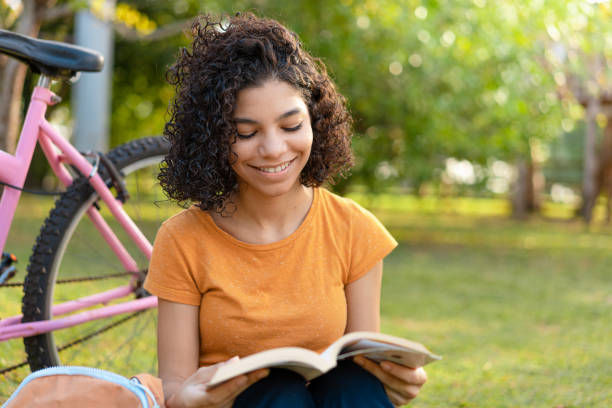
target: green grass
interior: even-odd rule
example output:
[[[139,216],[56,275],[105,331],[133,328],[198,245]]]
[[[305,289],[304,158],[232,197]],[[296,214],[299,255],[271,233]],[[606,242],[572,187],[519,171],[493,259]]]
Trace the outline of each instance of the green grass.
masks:
[[[384,195],[373,198],[355,196],[358,201],[368,204],[400,242],[400,246],[386,259],[382,301],[382,331],[420,341],[444,359],[426,368],[430,379],[411,407],[607,407],[612,405],[612,276],[610,272],[612,257],[612,228],[599,223],[587,230],[580,222],[568,220],[571,208],[547,205],[546,218],[535,218],[521,222],[510,219],[506,202],[499,200],[469,199],[420,200],[410,196],[394,197]],[[23,255],[20,267],[24,270],[30,247],[45,212],[34,201],[27,201],[29,206],[16,220],[9,248]],[[8,309],[18,309],[19,296],[9,297],[0,292],[0,316]],[[0,381],[0,396],[10,394],[18,380],[17,376],[9,381]],[[155,350],[149,350],[138,358],[154,361]]]
[[[494,203],[489,209],[481,199],[477,205],[483,207],[486,217],[471,213],[469,209],[448,211],[419,209],[413,198],[407,198],[407,211],[382,199],[374,210],[400,241],[400,247],[386,259],[382,301],[382,330],[425,343],[433,351],[443,355],[443,360],[428,367],[429,381],[412,407],[606,407],[612,405],[612,328],[612,276],[609,269],[612,256],[612,229],[601,225],[593,227],[590,232],[579,222],[535,219],[525,222],[491,216],[502,203]]]
[[[150,311],[84,343],[70,348],[60,353],[63,364],[92,366],[105,369],[129,376],[139,372],[155,373],[156,367],[156,312]],[[85,219],[75,230],[64,256],[58,279],[69,279],[77,277],[105,275],[125,270],[89,221]],[[15,253],[19,260],[18,266],[19,274],[13,281],[23,281],[32,246],[47,213],[53,205],[53,200],[43,200],[39,198],[23,197],[17,212],[6,249]],[[55,286],[53,298],[57,301],[72,300],[127,284],[130,277],[122,277],[88,282],[71,283]],[[160,220],[166,218],[177,209],[163,204],[159,206],[148,204],[140,209],[134,205],[139,200],[134,196],[124,207],[152,242]],[[123,317],[119,316],[110,320],[100,320],[55,332],[57,345],[66,345],[77,338],[96,331],[102,327]],[[20,338],[6,342],[0,343],[0,367],[8,367],[25,360],[24,348]],[[21,288],[2,288],[0,294],[0,317],[21,314]],[[7,397],[28,372],[28,368],[21,368],[0,379],[0,402]],[[109,224],[140,266],[146,267],[147,260],[129,240],[116,221],[112,219]],[[108,211],[102,207],[101,215],[108,217]]]

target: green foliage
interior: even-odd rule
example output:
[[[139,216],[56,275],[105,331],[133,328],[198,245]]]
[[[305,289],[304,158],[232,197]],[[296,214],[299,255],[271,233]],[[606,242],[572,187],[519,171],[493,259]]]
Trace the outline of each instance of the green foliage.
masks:
[[[203,3],[193,0],[169,2],[139,0],[129,2],[129,8],[157,27],[202,13],[225,14],[246,11],[277,19],[298,33],[308,49],[326,63],[342,94],[346,95],[355,121],[354,147],[357,154],[357,164],[350,179],[342,182],[337,188],[344,190],[350,185],[362,184],[373,190],[399,184],[417,187],[425,181],[436,180],[445,158],[451,156],[483,164],[492,157],[512,161],[527,154],[534,139],[547,143],[561,134],[561,122],[567,131],[584,113],[570,97],[559,103],[558,92],[566,71],[584,77],[586,60],[580,53],[600,52],[609,57],[610,4],[593,5],[580,0],[564,2],[545,0],[522,3],[511,0],[489,1],[484,0],[392,1],[345,0],[333,2],[318,0],[286,2],[279,0],[219,0]],[[168,102],[173,92],[163,81],[164,73],[181,46],[189,43],[181,33],[160,41],[128,41],[117,35],[112,125],[112,144],[147,134],[162,132]],[[563,62],[557,58],[562,49],[572,50]],[[609,82],[604,74],[601,86]]]
[[[0,5],[0,29],[10,29],[15,22],[18,16],[18,11],[13,8],[8,6],[4,1]]]
[[[547,105],[556,101],[529,84],[531,75],[538,75],[539,83],[546,79],[521,45],[528,42],[516,19],[513,24],[506,22],[503,7],[511,8],[511,1],[480,8],[470,2],[380,2],[346,1],[329,3],[320,1],[294,2],[266,1],[219,2],[208,5],[206,10],[194,10],[194,2],[183,2],[181,8],[184,12],[253,10],[258,14],[280,19],[298,33],[312,53],[321,57],[328,66],[340,89],[347,97],[355,119],[357,162],[351,182],[366,183],[370,188],[400,179],[413,180],[417,184],[431,177],[441,158],[451,155],[484,162],[488,156],[508,157],[525,151],[530,137],[548,137],[555,132],[544,129],[554,117],[535,108],[542,99]],[[173,57],[168,51],[178,43],[174,39],[163,44],[138,44],[117,42],[115,101],[113,108],[113,125],[129,138],[139,132],[149,133],[164,124],[162,113],[170,93],[159,86],[160,74]],[[154,20],[168,20],[177,7],[148,1],[141,9]]]
[[[117,145],[128,140],[144,136],[161,134],[166,117],[165,115],[168,104],[173,94],[172,88],[165,83],[165,70],[172,62],[180,46],[187,44],[180,31],[171,37],[157,42],[141,41],[129,41],[116,34],[114,62],[112,111],[111,124],[111,145]],[[168,23],[180,17],[175,15],[172,6],[172,2],[129,2],[132,8],[138,10],[145,15],[158,26]]]
[[[570,131],[583,116],[583,111],[572,97],[569,82],[576,79],[592,94],[606,89],[612,81],[610,64],[604,63],[600,73],[594,76],[588,71],[597,55],[608,61],[612,58],[611,7],[609,1],[595,4],[582,0],[539,0],[530,2],[473,0],[343,0],[332,2],[317,0],[284,1],[278,0],[218,0],[203,2],[192,0],[160,1],[135,0],[118,3],[113,20],[143,35],[177,21],[185,21],[184,30],[188,31],[189,19],[200,13],[226,14],[248,11],[280,20],[298,33],[309,50],[324,61],[342,93],[346,96],[355,121],[355,145],[357,164],[350,179],[340,183],[339,190],[359,183],[373,190],[396,184],[417,187],[425,181],[437,180],[445,158],[451,156],[483,164],[492,157],[511,161],[528,153],[533,139],[548,143],[563,131]],[[116,34],[111,130],[111,146],[144,135],[161,133],[166,119],[166,109],[174,91],[164,82],[164,74],[181,47],[188,45],[188,40],[178,29],[174,35],[155,41],[126,39],[120,32]],[[54,22],[43,27],[44,38],[66,39],[72,24],[67,20]],[[2,3],[0,17],[3,25],[13,24],[16,13]],[[69,4],[74,10],[87,6],[83,0],[59,0],[58,5]],[[95,12],[102,12],[98,0],[89,7]]]
[[[166,118],[165,114],[169,101],[173,95],[172,89],[165,84],[164,75],[167,66],[172,62],[174,50],[178,48],[177,43],[164,45],[160,44],[141,47],[134,47],[134,43],[118,40],[115,49],[115,66],[113,80],[114,85],[113,90],[111,130],[111,144],[115,145],[140,137],[161,134]]]

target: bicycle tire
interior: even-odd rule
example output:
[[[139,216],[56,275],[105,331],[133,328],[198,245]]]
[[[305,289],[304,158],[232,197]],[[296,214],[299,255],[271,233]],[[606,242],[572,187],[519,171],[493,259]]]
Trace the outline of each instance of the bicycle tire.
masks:
[[[117,286],[128,283],[132,276],[125,274],[125,282],[117,282],[118,278],[109,279],[87,283],[79,281],[80,287],[76,289],[57,284],[60,279],[86,278],[96,275],[98,270],[103,275],[111,275],[117,272],[125,272],[113,253],[107,248],[84,212],[94,204],[101,214],[105,213],[104,205],[91,186],[82,177],[77,179],[56,202],[37,237],[30,259],[24,284],[24,294],[22,303],[23,323],[51,319],[51,304],[100,292],[107,285]],[[114,334],[111,341],[106,338],[86,341],[78,344],[78,350],[70,352],[68,357],[57,350],[65,344],[70,344],[72,337],[87,336],[103,324],[113,324],[124,316],[116,316],[111,322],[98,320],[82,325],[29,337],[23,339],[29,365],[32,371],[55,365],[77,365],[92,366],[130,375],[140,372],[156,372],[155,325],[156,313],[144,312],[149,315],[146,325],[136,326],[132,323]],[[164,199],[157,178],[160,160],[167,154],[169,146],[165,138],[151,137],[129,142],[110,151],[107,156],[125,177],[130,198],[123,206],[151,242],[158,227],[177,207],[170,209],[169,201]],[[122,229],[111,223],[117,221],[107,212],[104,217],[133,257],[138,257],[139,266],[145,273],[149,261],[135,248],[127,248],[132,241],[121,235]],[[151,201],[159,200],[166,205],[164,214],[152,219],[145,214]],[[110,185],[108,173],[101,165],[99,172]],[[140,362],[127,364],[121,362],[128,359]],[[111,354],[111,344],[118,349]],[[146,326],[146,331],[136,332]]]

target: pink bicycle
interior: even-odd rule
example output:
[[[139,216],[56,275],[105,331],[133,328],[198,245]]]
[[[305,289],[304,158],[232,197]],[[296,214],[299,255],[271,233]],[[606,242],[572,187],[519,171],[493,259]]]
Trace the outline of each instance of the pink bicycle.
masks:
[[[0,274],[0,291],[12,286],[23,286],[22,315],[12,317],[0,316],[0,342],[7,345],[0,353],[0,361],[4,362],[7,355],[17,353],[17,338],[23,338],[27,360],[0,368],[0,373],[6,373],[28,363],[32,370],[60,364],[87,365],[131,374],[144,370],[155,370],[155,313],[142,313],[156,306],[158,300],[141,288],[152,249],[152,240],[159,225],[174,210],[164,198],[157,181],[160,162],[168,151],[168,144],[164,139],[152,137],[132,141],[113,149],[106,154],[80,153],[55,130],[45,118],[47,108],[60,100],[50,89],[51,79],[69,79],[81,71],[95,72],[102,70],[103,58],[96,52],[64,43],[40,40],[0,30],[0,51],[29,65],[31,70],[41,74],[29,105],[15,155],[0,150],[0,184],[4,186],[0,203],[0,251],[4,248],[37,141],[40,145],[52,169],[66,189],[56,201],[36,240],[23,283],[5,282],[14,272],[13,256],[3,252]]]

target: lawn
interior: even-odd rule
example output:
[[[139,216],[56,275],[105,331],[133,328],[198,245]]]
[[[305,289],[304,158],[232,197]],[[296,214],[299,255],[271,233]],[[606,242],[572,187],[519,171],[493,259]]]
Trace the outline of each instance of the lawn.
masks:
[[[468,200],[450,201],[446,207],[440,203],[423,203],[408,197],[399,209],[396,201],[382,198],[369,203],[400,242],[400,247],[386,260],[382,301],[382,330],[422,342],[445,359],[428,367],[429,381],[412,407],[612,407],[612,276],[610,272],[612,257],[612,230],[604,226],[595,227],[589,232],[579,222],[535,219],[523,222],[502,218],[503,204],[478,200],[474,205],[465,205]],[[486,216],[472,213],[479,205]]]
[[[429,381],[412,407],[607,407],[612,405],[612,278],[610,271],[612,256],[612,228],[599,225],[588,230],[580,223],[565,219],[535,218],[524,222],[509,219],[505,201],[477,199],[420,200],[407,196],[402,197],[380,196],[374,198],[355,196],[357,200],[369,206],[381,219],[400,242],[400,246],[385,260],[382,303],[382,330],[424,343],[432,351],[443,356],[443,360],[428,367]],[[27,254],[44,213],[34,201],[28,201],[30,208],[17,218],[8,247],[22,257],[21,269],[25,269]],[[0,292],[0,311],[18,310],[18,294],[9,296]],[[0,400],[11,392],[23,371],[4,381],[0,379]],[[547,206],[545,215],[565,218],[571,212],[567,207]],[[154,360],[155,349],[144,351]]]

